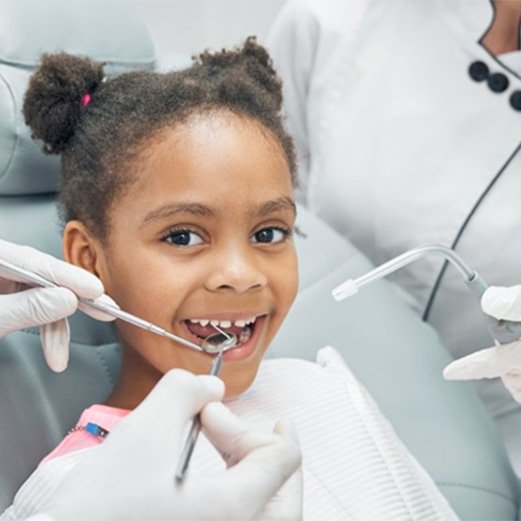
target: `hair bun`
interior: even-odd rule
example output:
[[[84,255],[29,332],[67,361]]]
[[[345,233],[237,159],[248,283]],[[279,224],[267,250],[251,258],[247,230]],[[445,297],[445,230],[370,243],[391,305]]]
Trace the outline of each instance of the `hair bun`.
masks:
[[[250,36],[245,41],[242,47],[235,51],[230,51],[224,50],[220,52],[214,53],[207,51],[199,55],[199,59],[202,64],[217,67],[232,67],[234,66],[243,68],[250,78],[272,95],[278,109],[282,107],[282,83],[277,74],[273,66],[271,58],[267,50],[256,42],[256,37]]]
[[[23,112],[26,124],[31,128],[33,138],[42,140],[44,144],[43,151],[49,154],[57,154],[65,150],[75,132],[85,107],[93,93],[97,89],[103,78],[103,65],[88,58],[81,58],[63,52],[54,54],[43,54],[41,64],[32,76],[24,99]]]

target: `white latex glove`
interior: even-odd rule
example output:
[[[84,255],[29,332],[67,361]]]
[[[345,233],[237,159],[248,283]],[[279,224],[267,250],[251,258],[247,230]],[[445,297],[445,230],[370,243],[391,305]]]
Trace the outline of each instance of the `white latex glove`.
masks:
[[[465,380],[500,377],[507,388],[517,402],[521,403],[521,340],[507,344],[499,345],[476,352],[453,362],[445,368],[443,374],[446,379],[453,380]],[[497,319],[516,321],[521,321],[521,285],[509,287],[490,287],[485,291],[481,302],[483,311]]]
[[[222,406],[203,409],[202,423],[210,440],[223,453],[231,466],[218,479],[191,477],[189,470],[182,483],[176,482],[174,475],[180,451],[185,439],[187,422],[210,401],[223,399],[224,382],[213,376],[197,376],[182,370],[174,369],[164,376],[145,400],[131,413],[119,422],[102,444],[89,450],[60,485],[43,513],[57,521],[74,519],[81,520],[236,520],[259,519],[267,505],[271,519],[287,519],[286,502],[276,518],[277,501],[276,494],[286,481],[300,466],[300,450],[292,434],[279,425],[276,432],[270,435],[244,430],[244,424]],[[300,502],[300,497],[295,497],[293,503]]]
[[[208,438],[220,452],[228,467],[228,476],[237,484],[231,484],[231,491],[249,485],[249,491],[236,499],[243,502],[235,519],[253,519],[265,521],[280,520],[302,520],[302,476],[301,467],[296,471],[281,469],[278,464],[292,456],[288,449],[293,450],[293,457],[298,459],[298,436],[292,423],[281,421],[277,422],[272,430],[268,430],[265,425],[252,427],[234,414],[221,403],[215,402],[206,406],[202,414],[202,422],[205,433]],[[256,515],[250,510],[252,497],[266,497],[265,489],[273,490],[273,479],[278,476],[281,487]],[[235,466],[240,460],[240,466]],[[255,502],[261,505],[261,500]]]
[[[66,317],[74,313],[78,306],[78,297],[93,299],[99,298],[105,292],[101,281],[89,272],[31,248],[0,240],[0,258],[10,263],[34,272],[63,287],[57,288],[31,288],[8,274],[0,273],[0,338],[16,330],[39,325],[41,342],[45,359],[50,368],[57,372],[63,371],[68,365],[70,331]],[[112,318],[96,311],[90,315],[99,320],[112,320]]]

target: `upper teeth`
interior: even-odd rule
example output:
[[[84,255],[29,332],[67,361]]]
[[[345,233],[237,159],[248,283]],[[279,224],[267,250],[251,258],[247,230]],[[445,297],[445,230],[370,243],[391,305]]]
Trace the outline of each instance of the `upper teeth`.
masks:
[[[254,316],[247,319],[237,320],[232,323],[232,322],[228,320],[202,319],[190,319],[190,323],[197,323],[204,327],[210,324],[213,326],[217,326],[224,329],[229,328],[233,325],[232,324],[238,327],[244,327],[249,324],[253,323],[257,317]]]

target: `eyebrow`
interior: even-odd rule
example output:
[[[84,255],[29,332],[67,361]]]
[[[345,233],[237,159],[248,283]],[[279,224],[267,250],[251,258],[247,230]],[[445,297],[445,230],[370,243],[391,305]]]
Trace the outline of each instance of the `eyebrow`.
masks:
[[[268,202],[260,206],[256,212],[253,212],[263,216],[278,211],[291,211],[295,216],[297,212],[295,203],[288,197],[284,196],[277,199]]]
[[[144,218],[142,226],[151,222],[171,217],[181,213],[185,213],[207,217],[215,217],[215,212],[209,207],[199,203],[187,202],[179,202],[175,203],[169,203],[158,208],[148,213]],[[253,215],[257,214],[263,216],[279,211],[289,211],[296,215],[296,204],[288,197],[284,196],[263,204],[252,212]]]
[[[148,213],[143,220],[143,225],[145,225],[152,221],[168,218],[180,213],[187,213],[200,216],[204,216],[211,217],[216,215],[213,210],[206,206],[198,203],[169,203],[158,208]]]

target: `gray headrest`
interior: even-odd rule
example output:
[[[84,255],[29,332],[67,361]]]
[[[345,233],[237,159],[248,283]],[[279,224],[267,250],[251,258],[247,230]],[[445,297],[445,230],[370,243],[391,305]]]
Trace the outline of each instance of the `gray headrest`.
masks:
[[[55,192],[58,187],[59,158],[55,156],[45,156],[41,150],[41,143],[36,143],[31,139],[29,130],[23,122],[22,109],[23,99],[29,77],[38,63],[42,53],[62,51],[88,56],[106,63],[105,71],[108,75],[141,68],[154,68],[155,61],[153,44],[137,9],[129,2],[93,2],[89,0],[23,1],[0,1],[0,195],[34,194]]]

